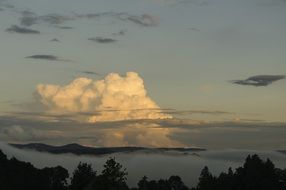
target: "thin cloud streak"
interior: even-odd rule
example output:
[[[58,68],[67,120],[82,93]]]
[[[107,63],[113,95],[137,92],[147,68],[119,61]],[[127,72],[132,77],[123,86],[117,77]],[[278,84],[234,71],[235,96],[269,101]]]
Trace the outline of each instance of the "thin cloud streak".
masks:
[[[200,110],[172,110],[170,111],[165,111],[165,113],[177,115],[186,115],[199,114],[203,114],[218,115],[231,114],[235,114],[231,112],[221,111],[216,111],[218,110],[214,111]]]
[[[124,36],[126,34],[127,30],[119,30],[121,31],[112,33],[112,35],[117,36]]]
[[[23,27],[20,27],[16,25],[13,25],[5,30],[8,32],[13,33],[28,34],[40,34],[40,31],[27,28]]]
[[[21,16],[20,21],[21,25],[26,26],[30,26],[43,23],[53,25],[57,27],[63,27],[61,26],[57,26],[64,23],[67,21],[75,20],[74,19],[73,17],[57,14],[50,14],[39,16],[35,13],[30,11],[23,11],[22,14],[22,18]],[[65,29],[67,29],[66,27]],[[68,29],[70,29],[69,27]]]
[[[56,38],[49,40],[52,42],[60,42],[60,40]]]
[[[122,21],[129,22],[142,26],[148,27],[153,26],[157,26],[159,23],[159,17],[149,14],[135,15],[130,14],[125,12],[115,12],[111,11],[109,12],[94,13],[82,14],[77,14],[75,15],[79,18],[96,19],[98,19],[104,17],[108,17],[116,19]]]
[[[56,28],[68,30],[70,29],[74,29],[74,27],[68,26],[55,26]]]
[[[36,59],[41,60],[56,61],[70,61],[68,60],[60,59],[59,57],[52,55],[41,54],[37,55],[34,55],[25,57],[28,59]]]
[[[116,41],[118,40],[111,38],[97,37],[95,38],[88,38],[88,40],[97,42],[98,43],[106,44],[118,42]]]
[[[66,15],[56,14],[56,13],[39,16],[36,13],[29,11],[26,10],[21,12],[22,16],[19,18],[20,22],[20,24],[27,27],[38,24],[46,24],[51,25],[54,27],[62,29],[71,29],[74,27],[64,26],[60,26],[63,24],[67,22],[68,21],[72,21],[80,19],[92,19],[107,18],[111,18],[122,21],[127,22],[133,23],[137,25],[148,27],[152,26],[156,26],[158,25],[160,21],[159,17],[149,14],[135,15],[124,12],[112,12],[114,11],[104,12],[95,13],[79,14],[75,13],[72,15]],[[120,31],[120,35],[124,35],[124,31]]]
[[[102,76],[100,73],[92,71],[80,71],[81,73],[89,75],[93,75]]]

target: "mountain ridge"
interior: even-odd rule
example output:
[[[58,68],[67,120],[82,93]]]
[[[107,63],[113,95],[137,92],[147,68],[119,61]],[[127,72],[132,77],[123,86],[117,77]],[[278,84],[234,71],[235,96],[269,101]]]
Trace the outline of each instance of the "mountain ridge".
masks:
[[[190,152],[192,153],[202,151],[206,151],[206,149],[202,148],[185,148],[181,147],[173,148],[162,147],[158,148],[142,147],[131,146],[125,147],[93,147],[85,146],[75,143],[58,146],[49,145],[42,143],[17,144],[10,143],[11,146],[20,149],[30,150],[34,150],[40,152],[45,152],[55,154],[64,154],[69,153],[77,155],[102,155],[118,153],[131,153],[135,152],[154,153],[166,153],[171,152],[173,151],[182,153],[187,154]]]

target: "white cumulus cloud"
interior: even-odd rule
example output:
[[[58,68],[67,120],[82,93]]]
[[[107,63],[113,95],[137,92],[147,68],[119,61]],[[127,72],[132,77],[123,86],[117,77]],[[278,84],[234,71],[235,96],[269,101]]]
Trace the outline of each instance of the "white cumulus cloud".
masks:
[[[172,118],[171,115],[162,113],[159,106],[148,96],[145,88],[143,79],[135,72],[128,72],[125,77],[115,73],[109,73],[104,79],[96,81],[88,78],[77,78],[69,84],[65,86],[46,84],[38,84],[36,93],[38,96],[40,101],[47,109],[48,113],[89,113],[87,114],[81,114],[81,118],[88,122],[107,121],[132,120],[141,119],[163,119]]]

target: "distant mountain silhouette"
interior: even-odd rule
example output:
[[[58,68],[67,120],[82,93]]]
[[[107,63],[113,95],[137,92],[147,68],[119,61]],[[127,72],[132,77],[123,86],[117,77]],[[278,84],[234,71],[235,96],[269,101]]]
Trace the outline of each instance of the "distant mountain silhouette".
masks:
[[[207,149],[199,148],[158,148],[136,147],[90,147],[84,146],[74,143],[61,146],[55,146],[39,143],[33,143],[29,144],[9,144],[12,146],[19,149],[24,149],[33,150],[41,152],[46,152],[54,154],[59,154],[70,153],[78,155],[100,155],[118,153],[131,153],[135,152],[148,153],[166,153],[174,151],[186,154],[200,151],[204,151]]]

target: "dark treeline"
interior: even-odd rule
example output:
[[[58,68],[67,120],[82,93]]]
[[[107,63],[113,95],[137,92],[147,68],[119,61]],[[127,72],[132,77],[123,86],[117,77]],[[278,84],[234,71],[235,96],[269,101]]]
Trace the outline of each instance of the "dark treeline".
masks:
[[[35,168],[32,164],[20,161],[15,158],[8,159],[6,155],[0,149],[0,190],[57,190],[286,190],[286,169],[283,170],[275,167],[273,163],[268,158],[265,162],[256,155],[248,156],[242,166],[233,171],[230,167],[227,173],[223,172],[217,176],[212,175],[209,171],[208,167],[203,168],[199,177],[199,181],[196,187],[190,188],[186,186],[179,176],[172,176],[167,179],[154,180],[150,180],[145,176],[138,182],[137,187],[129,188],[126,182],[128,173],[124,167],[113,158],[109,158],[104,165],[104,168],[100,174],[93,170],[91,164],[81,163],[76,168],[71,177],[66,169],[60,166],[40,169]]]

